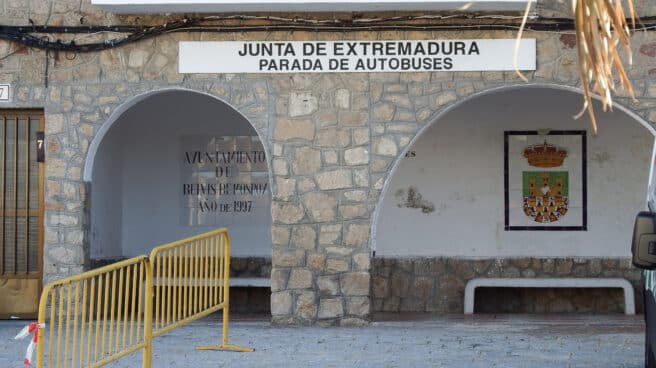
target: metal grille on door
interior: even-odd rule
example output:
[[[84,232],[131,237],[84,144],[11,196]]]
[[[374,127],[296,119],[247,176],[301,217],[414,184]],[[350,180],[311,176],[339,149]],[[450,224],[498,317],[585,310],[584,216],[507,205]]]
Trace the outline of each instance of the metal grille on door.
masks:
[[[43,157],[43,116],[40,112],[26,111],[0,111],[0,197],[0,296],[0,318],[7,318],[12,316],[23,317],[33,316],[37,312],[42,275],[42,266],[43,168],[39,162]]]

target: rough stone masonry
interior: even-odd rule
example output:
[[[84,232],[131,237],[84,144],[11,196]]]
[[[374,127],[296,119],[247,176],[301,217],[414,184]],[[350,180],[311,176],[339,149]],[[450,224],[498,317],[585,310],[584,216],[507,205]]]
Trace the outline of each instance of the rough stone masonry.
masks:
[[[343,74],[270,74],[184,75],[177,72],[178,42],[189,40],[327,40],[348,39],[515,38],[515,31],[457,30],[446,32],[392,30],[377,32],[269,32],[235,33],[181,32],[167,34],[106,51],[74,54],[49,54],[1,40],[0,81],[11,84],[13,93],[3,108],[44,108],[46,125],[44,272],[46,281],[83,271],[89,265],[88,190],[82,174],[90,143],[118,108],[149,92],[173,89],[207,94],[222,100],[247,117],[262,138],[268,158],[272,185],[272,229],[271,312],[274,323],[355,326],[368,324],[373,310],[402,309],[404,304],[387,308],[385,303],[398,303],[387,288],[401,281],[384,280],[387,274],[385,261],[371,262],[371,224],[384,183],[394,162],[402,156],[410,141],[442,110],[456,102],[485,91],[524,83],[512,72],[359,73]],[[0,24],[13,25],[45,24],[56,25],[103,24],[160,24],[170,19],[163,15],[119,16],[101,11],[87,0],[1,0],[0,5]],[[529,36],[537,38],[537,70],[527,74],[530,84],[572,87],[579,86],[574,36],[533,32]],[[630,108],[634,113],[653,124],[656,120],[656,40],[651,32],[638,32],[631,38],[635,48],[632,67],[627,70],[639,100],[635,101],[621,95],[616,101]],[[547,1],[538,10],[541,15],[567,15],[565,5]],[[641,1],[638,5],[638,14],[655,14],[655,2]],[[79,42],[101,41],[112,36],[104,33],[83,35]],[[372,296],[372,273],[376,275]]]

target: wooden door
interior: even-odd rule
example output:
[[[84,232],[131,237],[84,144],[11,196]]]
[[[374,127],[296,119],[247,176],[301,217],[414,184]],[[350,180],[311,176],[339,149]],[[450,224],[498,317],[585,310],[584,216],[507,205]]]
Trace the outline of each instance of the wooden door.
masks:
[[[0,318],[34,318],[37,312],[42,280],[43,218],[43,185],[44,171],[43,164],[38,162],[43,158],[43,139],[44,119],[41,111],[0,110],[0,298]]]

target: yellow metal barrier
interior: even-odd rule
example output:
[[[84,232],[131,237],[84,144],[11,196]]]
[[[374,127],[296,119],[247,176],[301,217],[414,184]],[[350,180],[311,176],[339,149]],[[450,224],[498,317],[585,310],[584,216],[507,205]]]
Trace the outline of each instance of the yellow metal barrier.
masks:
[[[250,352],[255,349],[228,344],[229,320],[230,240],[227,229],[222,228],[217,230],[157,247],[153,249],[149,257],[153,268],[155,306],[153,324],[153,336],[158,336],[171,330],[220,310],[223,314],[223,330],[222,343],[218,345],[196,347],[199,349],[217,349]]]
[[[38,322],[46,325],[46,333],[39,332],[39,342],[37,346],[36,368],[65,368],[100,367],[143,348],[143,368],[151,368],[152,338],[220,310],[223,312],[223,335],[221,345],[201,346],[196,349],[215,349],[250,352],[255,349],[228,344],[229,316],[230,243],[227,228],[217,230],[154,248],[149,257],[142,256],[133,258],[50,283],[45,286],[40,299]]]
[[[45,286],[40,300],[38,322],[46,325],[45,333],[39,332],[39,342],[37,348],[36,367],[74,368],[79,367],[99,367],[143,348],[143,368],[151,367],[152,345],[152,272],[148,257],[140,256],[50,283]],[[45,355],[46,344],[48,353]]]

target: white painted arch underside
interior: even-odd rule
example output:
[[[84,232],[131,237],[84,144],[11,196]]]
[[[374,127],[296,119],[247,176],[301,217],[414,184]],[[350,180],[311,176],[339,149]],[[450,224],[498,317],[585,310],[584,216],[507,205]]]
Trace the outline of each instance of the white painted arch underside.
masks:
[[[91,182],[93,174],[94,161],[100,145],[106,135],[120,117],[127,111],[141,102],[150,97],[165,93],[189,93],[209,97],[214,100],[227,106],[239,114],[248,122],[249,119],[228,102],[211,94],[190,89],[175,87],[168,87],[150,91],[136,95],[126,100],[115,109],[99,129],[89,146],[83,169],[83,182]],[[253,127],[262,142],[265,142],[264,138],[258,130]],[[270,157],[266,143],[263,148],[267,151],[267,158]]]
[[[501,227],[502,241],[491,240],[497,248],[501,247],[501,251],[491,251],[480,253],[475,252],[449,253],[440,252],[440,234],[434,234],[435,238],[434,245],[438,250],[429,254],[425,252],[407,252],[399,251],[394,254],[390,254],[388,250],[384,250],[385,238],[385,232],[381,230],[381,223],[389,223],[389,213],[384,214],[385,211],[389,212],[389,203],[394,201],[395,191],[399,188],[393,187],[392,183],[399,174],[399,166],[407,152],[416,148],[417,143],[421,141],[427,134],[443,129],[443,125],[447,125],[451,124],[444,119],[450,119],[456,114],[460,112],[459,108],[466,108],[466,110],[475,110],[481,107],[477,103],[485,100],[485,98],[500,93],[508,93],[514,91],[526,91],[526,93],[540,89],[546,92],[551,93],[566,92],[576,102],[574,110],[560,113],[563,117],[570,117],[579,111],[582,101],[580,90],[572,87],[549,84],[521,84],[523,85],[504,86],[480,92],[458,101],[438,112],[431,121],[419,131],[399,155],[393,164],[390,173],[384,183],[382,193],[375,211],[371,230],[372,246],[372,251],[376,252],[376,256],[393,256],[397,257],[426,256],[451,256],[467,258],[488,258],[497,256],[502,257],[543,256],[555,257],[578,256],[590,256],[595,257],[595,251],[590,249],[578,252],[576,251],[570,253],[564,252],[549,253],[531,252],[524,253],[518,252],[508,254],[503,252],[504,243],[503,236],[503,227]],[[631,127],[643,132],[648,132],[652,140],[656,132],[651,125],[635,113],[623,106],[614,104],[615,114],[618,114],[633,122],[639,122]],[[649,162],[653,163],[656,155],[652,144],[646,154],[645,161],[650,160],[646,165],[650,173],[644,175],[644,182],[640,185],[644,188],[638,195],[639,210],[645,206],[648,189],[654,186],[651,183],[653,179],[653,165],[649,165]],[[616,244],[614,250],[605,255],[622,256],[627,256],[629,252],[628,244]],[[407,243],[419,241],[414,234],[407,233]],[[440,187],[440,177],[431,184],[436,187]],[[597,111],[598,119],[604,120],[603,112]],[[572,129],[581,129],[583,122],[577,122],[577,127]],[[499,194],[503,203],[503,185]],[[395,217],[403,222],[403,214]],[[596,257],[604,257],[603,251],[596,255]],[[468,164],[464,161],[458,164],[463,167]],[[629,215],[631,224],[635,213]],[[499,127],[499,134],[503,135],[503,128]],[[588,138],[589,149],[590,151],[590,141],[597,138]],[[599,223],[592,222],[591,226],[599,226]],[[630,228],[626,232],[628,237],[630,237]],[[515,111],[508,111],[510,117]],[[441,215],[446,215],[449,211],[444,211]],[[459,221],[467,221],[465,217]],[[471,129],[475,129],[475,124],[473,124]],[[381,216],[387,216],[385,221]],[[470,231],[477,231],[473,227]],[[447,240],[449,239],[442,239],[442,243]],[[386,203],[388,209],[384,210]],[[464,140],[460,144],[466,144]],[[549,238],[553,235],[545,235]],[[431,170],[428,167],[424,170]],[[590,175],[590,168],[587,173]],[[502,153],[501,154],[501,160],[503,160]],[[403,175],[408,175],[405,171]],[[590,191],[590,181],[588,187]],[[489,237],[494,238],[494,234]],[[605,129],[602,125],[601,130]],[[503,171],[502,165],[500,170]],[[460,122],[464,124],[467,122]]]
[[[155,246],[195,235],[221,227],[228,227],[233,241],[233,255],[239,257],[258,257],[269,258],[271,254],[271,233],[270,189],[260,196],[250,198],[257,210],[242,216],[217,212],[200,215],[197,204],[205,200],[216,204],[219,197],[183,194],[185,183],[195,183],[201,175],[184,163],[184,149],[202,150],[213,137],[250,136],[259,134],[246,117],[224,101],[203,93],[178,89],[164,89],[136,96],[119,106],[101,128],[92,142],[85,165],[84,178],[89,184],[90,230],[90,258],[95,259],[116,259],[146,254]],[[227,181],[239,183],[241,176],[231,176]],[[269,171],[269,155],[265,152],[267,161],[266,170]],[[270,171],[267,176],[271,187]]]

